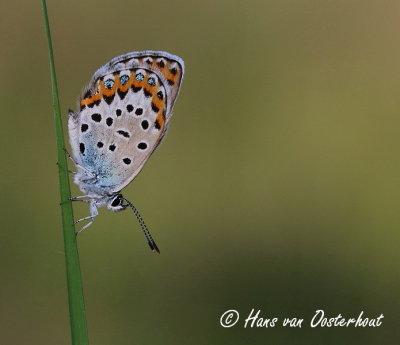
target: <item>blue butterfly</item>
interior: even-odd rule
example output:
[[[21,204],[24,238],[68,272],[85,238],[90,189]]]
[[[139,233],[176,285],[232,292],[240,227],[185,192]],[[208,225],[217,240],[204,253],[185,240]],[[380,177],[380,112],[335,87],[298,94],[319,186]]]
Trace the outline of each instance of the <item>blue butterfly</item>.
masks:
[[[123,197],[120,191],[133,180],[163,139],[170,121],[174,104],[181,86],[184,73],[184,61],[177,56],[161,51],[142,51],[128,53],[114,58],[96,71],[88,85],[84,90],[79,102],[79,112],[69,111],[68,127],[73,161],[77,169],[73,180],[84,194],[70,200],[87,202],[90,206],[90,216],[79,219],[76,223],[86,220],[90,221],[76,233],[79,233],[91,225],[98,214],[98,207],[105,206],[112,211],[120,211],[130,207],[139,221],[150,247],[154,251],[159,251],[142,218],[133,204]]]

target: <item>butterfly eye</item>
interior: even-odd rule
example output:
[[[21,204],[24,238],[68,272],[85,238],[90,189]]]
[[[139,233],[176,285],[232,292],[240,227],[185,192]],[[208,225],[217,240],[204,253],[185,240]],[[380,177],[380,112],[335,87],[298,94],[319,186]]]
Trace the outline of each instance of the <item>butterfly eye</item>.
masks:
[[[116,207],[120,205],[122,202],[122,200],[120,196],[121,195],[117,195],[114,199],[111,204],[112,207]]]

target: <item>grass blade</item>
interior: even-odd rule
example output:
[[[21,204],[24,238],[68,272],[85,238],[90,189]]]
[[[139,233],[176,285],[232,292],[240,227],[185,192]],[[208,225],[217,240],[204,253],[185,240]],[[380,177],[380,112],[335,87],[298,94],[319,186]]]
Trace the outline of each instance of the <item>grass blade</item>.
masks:
[[[67,161],[64,149],[64,138],[58,91],[54,60],[52,45],[50,28],[47,10],[46,0],[42,0],[42,7],[48,46],[52,92],[56,138],[58,166],[63,231],[67,279],[67,284],[71,331],[72,345],[89,345],[83,293],[83,291],[76,237],[75,233],[72,203],[69,199],[70,197],[70,190]]]

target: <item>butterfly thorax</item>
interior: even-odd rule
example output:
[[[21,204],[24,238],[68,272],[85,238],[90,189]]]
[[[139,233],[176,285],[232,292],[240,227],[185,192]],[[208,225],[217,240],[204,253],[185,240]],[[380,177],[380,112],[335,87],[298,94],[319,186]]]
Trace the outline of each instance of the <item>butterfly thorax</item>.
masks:
[[[79,182],[78,184],[80,189],[90,201],[92,207],[98,207],[107,206],[107,208],[113,211],[119,211],[127,207],[122,205],[123,196],[118,192],[112,192],[110,188],[106,188],[100,185],[97,177],[92,175],[88,172],[78,172],[75,176],[75,183]]]

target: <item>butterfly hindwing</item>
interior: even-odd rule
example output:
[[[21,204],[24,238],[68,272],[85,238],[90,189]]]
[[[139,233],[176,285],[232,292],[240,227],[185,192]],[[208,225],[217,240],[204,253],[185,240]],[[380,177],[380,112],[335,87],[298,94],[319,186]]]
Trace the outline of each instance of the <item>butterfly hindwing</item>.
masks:
[[[161,141],[166,130],[172,113],[172,109],[180,87],[184,71],[183,61],[179,58],[168,53],[153,51],[144,51],[125,54],[115,58],[99,69],[93,76],[91,81],[84,91],[79,104],[80,112],[71,116],[69,124],[71,145],[73,149],[74,158],[86,169],[98,175],[98,185],[114,192],[121,190],[138,174],[146,161]]]

